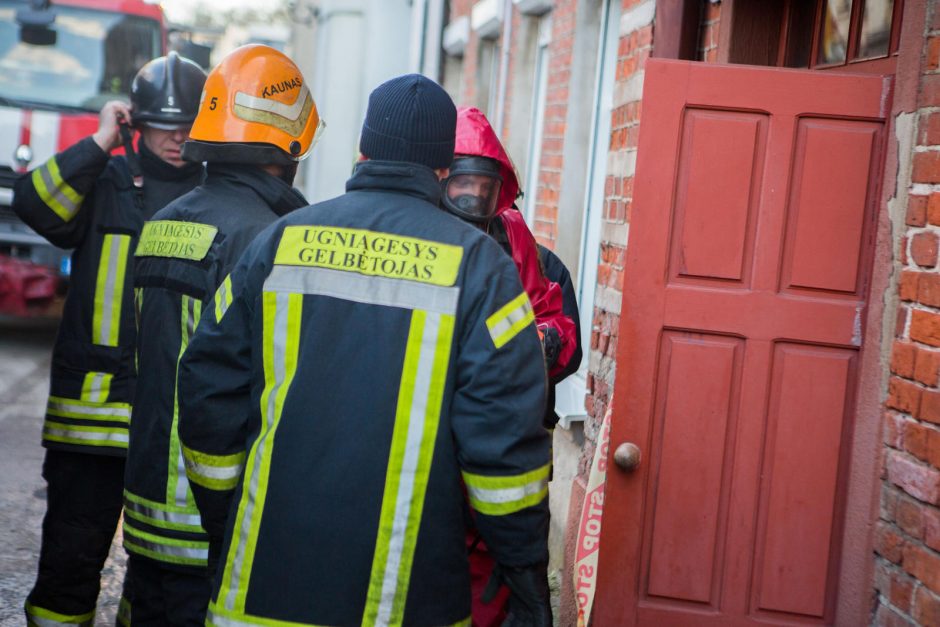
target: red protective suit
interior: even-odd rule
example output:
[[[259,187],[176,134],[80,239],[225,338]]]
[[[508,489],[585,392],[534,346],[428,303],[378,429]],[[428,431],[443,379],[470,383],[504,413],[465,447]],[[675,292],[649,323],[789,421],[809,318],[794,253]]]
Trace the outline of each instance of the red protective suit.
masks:
[[[456,130],[455,155],[480,156],[494,159],[500,163],[503,181],[500,193],[496,219],[500,220],[509,240],[513,260],[518,270],[521,281],[533,307],[537,325],[541,328],[547,326],[552,327],[557,331],[561,344],[557,360],[550,370],[549,375],[553,376],[560,373],[567,364],[576,348],[577,332],[573,321],[564,314],[562,294],[558,284],[548,281],[541,266],[536,242],[523,217],[513,206],[519,190],[518,179],[512,162],[484,114],[474,107],[459,107]]]
[[[562,344],[557,359],[549,372],[550,378],[562,373],[576,349],[578,340],[576,324],[563,312],[563,298],[560,286],[546,278],[540,260],[536,242],[523,217],[513,206],[519,190],[518,179],[512,162],[485,116],[475,107],[459,107],[456,131],[455,156],[481,156],[497,160],[501,166],[502,183],[495,220],[500,220],[509,242],[510,251],[524,288],[530,299],[539,328],[554,327]],[[467,533],[472,589],[472,627],[497,627],[505,620],[508,591],[503,585],[490,603],[483,603],[482,598],[496,562],[474,530]]]

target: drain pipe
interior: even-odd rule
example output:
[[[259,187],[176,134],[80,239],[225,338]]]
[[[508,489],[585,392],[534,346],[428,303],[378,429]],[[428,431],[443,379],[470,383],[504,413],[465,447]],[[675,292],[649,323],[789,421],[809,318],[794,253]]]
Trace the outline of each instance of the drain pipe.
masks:
[[[503,139],[503,128],[505,117],[505,109],[507,78],[511,49],[512,24],[513,0],[503,0],[504,4],[504,19],[502,37],[500,68],[496,109],[495,116],[495,129],[499,137]]]

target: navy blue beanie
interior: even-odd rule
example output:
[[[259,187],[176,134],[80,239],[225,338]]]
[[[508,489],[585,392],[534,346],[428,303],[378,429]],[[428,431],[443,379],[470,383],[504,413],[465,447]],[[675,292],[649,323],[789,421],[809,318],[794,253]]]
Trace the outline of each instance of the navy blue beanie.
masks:
[[[443,88],[433,81],[419,74],[406,74],[392,79],[378,86],[370,95],[365,119],[362,128],[359,146],[360,153],[370,159],[418,163],[434,169],[448,168],[453,160],[456,128],[456,109],[452,100]]]

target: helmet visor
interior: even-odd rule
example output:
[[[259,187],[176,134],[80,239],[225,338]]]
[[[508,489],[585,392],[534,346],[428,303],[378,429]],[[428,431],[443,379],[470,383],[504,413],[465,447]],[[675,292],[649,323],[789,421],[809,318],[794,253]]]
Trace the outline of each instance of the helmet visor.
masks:
[[[450,175],[444,183],[443,203],[448,210],[465,219],[477,222],[486,222],[494,216],[498,208],[497,204],[502,183],[497,164],[490,159],[476,158],[459,158],[452,164]]]

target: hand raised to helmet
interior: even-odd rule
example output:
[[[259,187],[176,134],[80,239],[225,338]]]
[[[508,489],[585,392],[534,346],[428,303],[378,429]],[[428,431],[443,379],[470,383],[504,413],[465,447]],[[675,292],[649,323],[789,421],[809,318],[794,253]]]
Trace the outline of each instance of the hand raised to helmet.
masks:
[[[132,120],[130,107],[127,103],[120,101],[110,101],[103,106],[99,115],[99,129],[94,133],[93,138],[100,148],[107,153],[121,145],[120,123],[124,122],[130,124]]]

